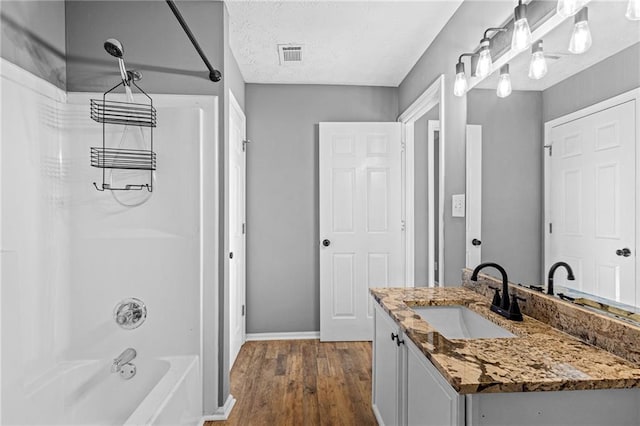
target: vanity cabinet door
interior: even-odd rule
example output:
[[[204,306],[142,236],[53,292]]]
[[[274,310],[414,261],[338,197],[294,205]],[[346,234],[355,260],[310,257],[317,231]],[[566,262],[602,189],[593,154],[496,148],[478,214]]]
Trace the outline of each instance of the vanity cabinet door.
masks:
[[[464,426],[464,405],[463,396],[459,395],[444,379],[437,370],[425,356],[409,339],[405,339],[407,348],[407,425],[412,426]]]
[[[404,339],[399,327],[379,305],[375,303],[373,354],[373,410],[380,425],[391,426],[401,425],[401,415],[400,410],[401,402],[402,355],[405,350],[405,345],[397,345],[397,339],[392,339],[392,336],[399,336],[398,339]]]

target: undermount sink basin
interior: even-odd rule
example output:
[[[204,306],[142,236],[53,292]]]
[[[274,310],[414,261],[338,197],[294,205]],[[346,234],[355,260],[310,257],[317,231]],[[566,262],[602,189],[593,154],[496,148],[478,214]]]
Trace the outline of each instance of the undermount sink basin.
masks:
[[[444,306],[412,307],[412,310],[439,332],[440,334],[449,339],[468,339],[491,338],[513,338],[518,337],[496,324],[490,321],[473,311],[463,306],[455,305],[453,306]]]

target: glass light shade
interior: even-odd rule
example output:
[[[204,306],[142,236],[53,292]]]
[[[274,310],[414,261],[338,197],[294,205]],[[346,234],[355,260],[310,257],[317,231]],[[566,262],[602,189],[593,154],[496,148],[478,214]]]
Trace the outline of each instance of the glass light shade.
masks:
[[[504,73],[499,76],[499,79],[497,89],[497,96],[501,98],[507,97],[511,94],[512,90],[511,82],[509,73]]]
[[[514,29],[511,46],[513,50],[517,52],[522,51],[530,47],[532,42],[532,37],[530,29],[528,22],[526,18],[523,18],[515,22]]]
[[[466,93],[468,86],[468,84],[466,76],[464,72],[461,72],[456,74],[454,85],[454,95],[459,97],[464,95]]]
[[[580,54],[585,52],[591,47],[592,43],[592,39],[588,23],[588,21],[582,21],[576,23],[572,33],[568,50],[574,54]]]
[[[533,52],[530,63],[528,76],[532,79],[537,80],[543,78],[546,74],[548,70],[546,60],[542,51]]]
[[[588,1],[582,0],[558,0],[557,7],[557,14],[564,18],[575,15]]]
[[[630,20],[640,20],[640,0],[629,0],[628,6],[627,8],[626,17]]]
[[[479,78],[483,78],[491,74],[493,64],[491,56],[490,49],[483,49],[480,53],[478,61],[476,68],[476,74]]]

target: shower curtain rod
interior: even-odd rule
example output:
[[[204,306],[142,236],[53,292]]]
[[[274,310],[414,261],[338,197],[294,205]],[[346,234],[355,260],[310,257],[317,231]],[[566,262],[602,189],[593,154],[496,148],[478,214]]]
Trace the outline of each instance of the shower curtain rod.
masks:
[[[202,50],[199,44],[195,38],[188,25],[185,21],[182,15],[175,4],[173,0],[166,0],[167,3],[190,40],[198,53],[205,64],[209,71],[209,79],[214,82],[217,82],[221,80],[222,76],[221,72],[213,68],[213,67]]]

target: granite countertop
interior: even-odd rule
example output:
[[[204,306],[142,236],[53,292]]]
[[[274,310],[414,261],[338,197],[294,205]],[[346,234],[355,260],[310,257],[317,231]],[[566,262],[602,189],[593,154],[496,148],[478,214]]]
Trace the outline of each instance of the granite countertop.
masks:
[[[467,288],[457,287],[453,288],[375,288],[370,290],[375,299],[381,306],[399,325],[403,331],[424,354],[459,394],[604,389],[640,388],[640,366],[601,349],[583,342],[525,314],[523,322],[510,321],[490,311],[490,301],[483,296]],[[443,305],[463,305],[515,334],[516,338],[469,339],[448,339],[444,337],[412,311],[411,306],[439,306]]]

